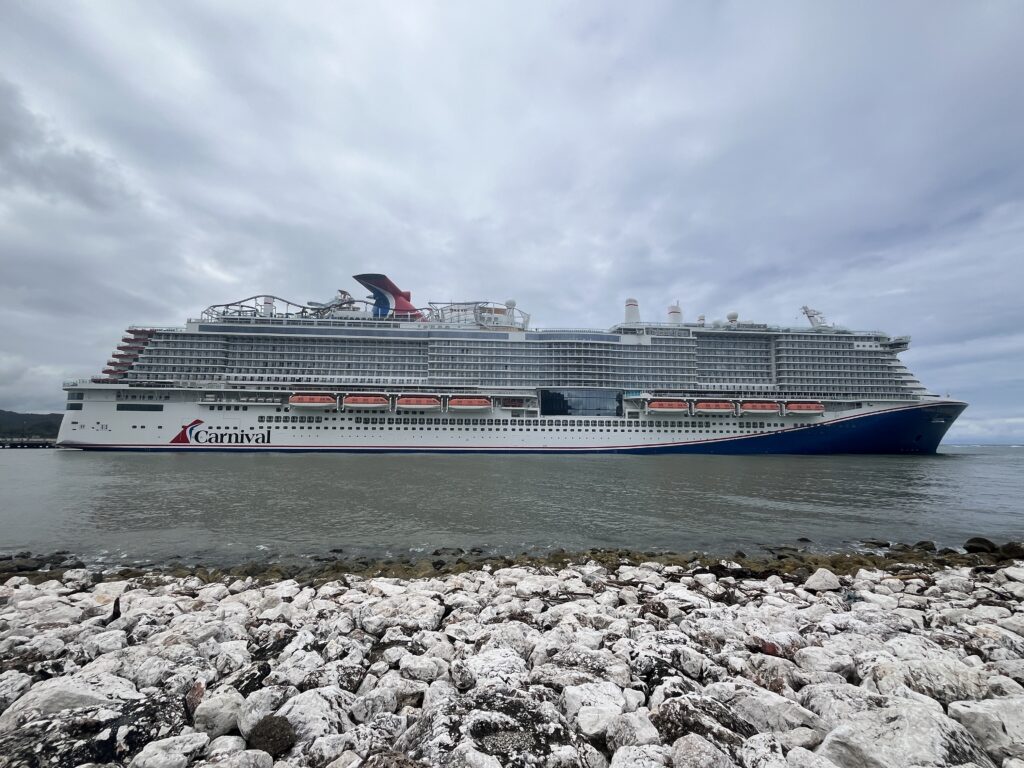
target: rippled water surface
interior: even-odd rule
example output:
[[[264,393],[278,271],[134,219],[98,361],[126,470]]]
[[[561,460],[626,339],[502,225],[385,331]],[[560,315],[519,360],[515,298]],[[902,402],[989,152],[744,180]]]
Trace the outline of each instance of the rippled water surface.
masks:
[[[817,545],[832,548],[870,537],[909,542],[928,538],[951,546],[979,533],[998,540],[1024,537],[1024,449],[1005,447],[949,447],[932,457],[675,456],[515,456],[250,454],[148,454],[34,450],[0,450],[0,551],[25,550],[42,553],[65,548],[90,558],[161,560],[174,556],[220,564],[278,554],[287,556],[316,554],[340,547],[347,554],[385,555],[457,547],[509,552],[555,547],[573,550],[601,547],[729,552],[809,538]]]

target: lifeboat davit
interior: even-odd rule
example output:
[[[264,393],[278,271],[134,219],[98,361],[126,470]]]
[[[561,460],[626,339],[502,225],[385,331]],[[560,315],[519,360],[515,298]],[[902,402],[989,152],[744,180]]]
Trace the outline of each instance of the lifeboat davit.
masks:
[[[720,414],[735,413],[735,407],[733,403],[728,401],[697,401],[694,406],[694,412],[701,414]]]
[[[345,397],[343,402],[346,409],[357,410],[377,410],[389,408],[390,402],[388,398],[380,395],[350,395]]]
[[[401,410],[439,411],[441,408],[441,402],[438,397],[418,396],[402,396],[397,399],[396,408]]]
[[[786,403],[786,410],[787,414],[811,415],[822,414],[825,410],[825,406],[820,403],[806,402]]]
[[[451,397],[448,402],[448,411],[473,411],[490,410],[492,406],[490,399],[479,397]]]
[[[337,401],[336,396],[324,394],[296,394],[289,397],[289,405],[293,407],[311,407],[322,408],[326,407],[337,408]]]
[[[648,403],[648,412],[660,414],[689,415],[689,406],[687,401],[671,400],[653,400]]]
[[[758,402],[744,402],[740,404],[741,413],[768,414],[778,414],[780,411],[780,405],[775,402]]]

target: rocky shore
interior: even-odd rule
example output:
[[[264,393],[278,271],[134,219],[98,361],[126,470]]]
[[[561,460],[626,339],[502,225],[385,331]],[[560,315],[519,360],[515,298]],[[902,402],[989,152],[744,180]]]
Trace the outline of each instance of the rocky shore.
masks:
[[[337,562],[284,572],[195,569],[93,571],[70,561],[23,556],[0,563],[0,766],[129,766],[133,768],[366,768],[543,766],[547,768],[874,768],[959,766],[1024,768],[1024,552],[1019,544],[997,546],[978,538],[959,550],[878,545],[876,552],[818,554],[784,550],[759,560],[670,555],[639,557],[613,552],[552,556],[517,562],[501,558],[466,559],[452,554],[410,564],[381,563],[345,570]]]

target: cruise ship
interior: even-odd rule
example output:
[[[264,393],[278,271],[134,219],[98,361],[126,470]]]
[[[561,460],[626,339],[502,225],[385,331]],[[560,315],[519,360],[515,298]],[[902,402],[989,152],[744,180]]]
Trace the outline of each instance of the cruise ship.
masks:
[[[684,320],[678,304],[659,322],[642,321],[636,299],[626,299],[623,321],[607,329],[535,329],[515,301],[435,303],[420,308],[384,274],[360,274],[353,278],[370,293],[362,300],[341,289],[330,301],[298,303],[267,294],[209,308],[180,327],[129,326],[100,376],[66,382],[67,404],[57,443],[62,447],[88,450],[583,453],[833,454],[838,453],[931,454],[967,403],[929,393],[898,359],[911,340],[875,331],[851,331],[828,323],[820,312],[803,306],[808,324],[795,329],[748,321],[731,312],[724,321]]]

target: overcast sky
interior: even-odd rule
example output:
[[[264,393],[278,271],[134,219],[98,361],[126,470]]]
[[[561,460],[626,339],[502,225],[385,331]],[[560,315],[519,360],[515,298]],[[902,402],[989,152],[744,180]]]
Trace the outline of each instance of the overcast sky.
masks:
[[[645,319],[660,320],[677,298],[687,319],[738,311],[743,319],[802,325],[797,309],[806,302],[842,325],[913,335],[905,361],[933,391],[961,396],[972,404],[950,434],[950,441],[1024,441],[1024,2],[681,3],[519,2],[70,2],[0,2],[0,408],[27,411],[62,410],[62,379],[98,374],[128,324],[178,325],[208,305],[267,292],[302,301],[327,299],[340,287],[361,296],[351,274],[385,271],[421,305],[430,300],[515,298],[539,326],[608,326],[621,318],[624,298],[636,295]]]

